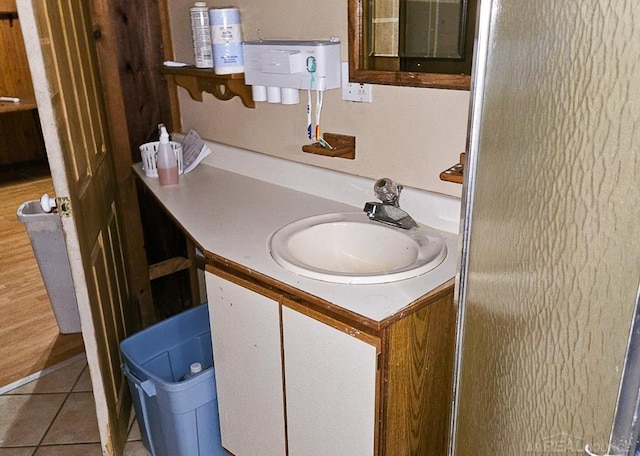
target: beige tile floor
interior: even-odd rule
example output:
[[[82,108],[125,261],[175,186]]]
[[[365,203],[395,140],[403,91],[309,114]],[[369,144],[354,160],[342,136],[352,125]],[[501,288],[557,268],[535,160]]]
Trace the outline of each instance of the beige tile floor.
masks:
[[[99,434],[89,373],[85,357],[79,356],[70,363],[31,382],[0,395],[0,456],[101,456]],[[130,428],[128,441],[124,452],[124,456],[149,456],[141,441],[137,423],[133,421]]]

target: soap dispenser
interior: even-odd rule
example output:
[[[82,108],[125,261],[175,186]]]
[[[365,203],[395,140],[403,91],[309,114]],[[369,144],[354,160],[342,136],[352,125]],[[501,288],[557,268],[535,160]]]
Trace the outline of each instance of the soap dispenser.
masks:
[[[160,185],[164,186],[177,184],[179,179],[177,158],[169,142],[169,136],[165,127],[161,124],[160,129],[160,140],[157,152],[157,171]]]

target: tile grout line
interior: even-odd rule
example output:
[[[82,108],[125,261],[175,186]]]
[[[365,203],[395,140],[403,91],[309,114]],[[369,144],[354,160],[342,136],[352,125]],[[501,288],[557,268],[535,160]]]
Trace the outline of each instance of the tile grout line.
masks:
[[[83,375],[86,369],[87,371],[89,368],[88,361],[85,366],[80,372],[78,376],[73,384],[70,389],[69,394],[73,392],[74,388],[76,387]]]
[[[45,376],[51,373],[61,369],[81,359],[86,357],[86,353],[81,353],[70,358],[55,365],[29,375],[23,378],[4,386],[0,387],[0,395],[2,395],[13,390],[25,385],[26,384]]]
[[[64,406],[67,402],[70,394],[70,392],[67,392],[65,397],[61,404],[56,413],[49,423],[45,431],[39,441],[36,447],[36,451],[40,448],[44,440],[51,428],[53,424],[59,415]]]
[[[40,447],[54,446],[56,445],[43,445],[43,442],[51,428],[53,424],[56,420],[60,414],[65,405],[69,399],[70,395],[73,393],[73,389],[77,384],[85,369],[88,369],[88,364],[81,370],[76,379],[70,388],[61,404],[56,413],[52,419],[49,423],[39,442],[36,447],[36,453]]]

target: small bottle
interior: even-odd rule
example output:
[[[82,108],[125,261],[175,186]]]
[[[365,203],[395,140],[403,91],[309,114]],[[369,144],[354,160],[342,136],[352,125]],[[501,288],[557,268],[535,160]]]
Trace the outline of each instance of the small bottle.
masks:
[[[160,141],[157,152],[157,161],[156,165],[160,184],[161,186],[178,184],[178,167],[177,158],[169,142],[169,136],[164,126],[161,127]]]
[[[195,362],[190,365],[190,371],[185,374],[182,380],[186,380],[195,376],[202,372],[202,367],[201,363],[197,362]]]
[[[195,68],[213,68],[214,64],[213,59],[213,55],[208,8],[205,2],[195,2],[194,6],[190,8],[190,15],[195,63]]]

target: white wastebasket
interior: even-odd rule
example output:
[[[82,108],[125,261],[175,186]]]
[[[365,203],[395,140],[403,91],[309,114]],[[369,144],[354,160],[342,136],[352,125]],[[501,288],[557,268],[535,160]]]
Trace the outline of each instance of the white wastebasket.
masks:
[[[59,329],[62,334],[76,333],[81,332],[80,319],[62,227],[61,219],[57,213],[47,213],[41,207],[39,200],[24,202],[17,210],[17,219],[24,224],[30,239],[31,244]]]

